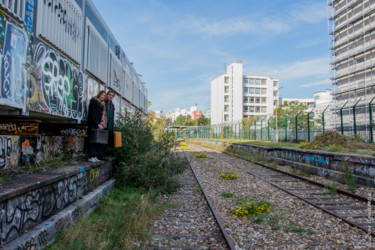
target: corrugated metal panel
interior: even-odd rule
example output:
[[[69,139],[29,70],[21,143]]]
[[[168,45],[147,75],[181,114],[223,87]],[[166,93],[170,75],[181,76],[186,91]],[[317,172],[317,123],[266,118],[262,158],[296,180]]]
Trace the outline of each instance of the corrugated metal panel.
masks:
[[[102,38],[98,32],[89,20],[90,19],[86,18],[86,35],[87,33],[86,45],[85,68],[101,80],[106,83],[108,74],[107,64],[108,60],[108,53],[106,43]]]
[[[125,74],[122,65],[120,61],[116,56],[115,54],[110,51],[110,62],[111,60],[110,67],[110,76],[109,87],[110,87],[118,93],[122,94],[122,89],[125,88]]]
[[[139,88],[137,83],[135,81],[133,84],[133,97],[132,104],[136,106],[137,107],[139,107]]]
[[[75,1],[69,0],[38,0],[38,7],[36,34],[46,39],[55,46],[60,49],[78,63],[80,63],[82,36],[82,11]]]
[[[20,21],[24,21],[24,20],[25,0],[15,0],[17,1],[11,0],[1,0],[0,2],[0,6],[1,6],[8,11],[16,18]]]
[[[125,72],[125,94],[123,95],[127,100],[131,102],[133,101],[132,98],[132,80],[129,74],[127,73],[129,72]]]

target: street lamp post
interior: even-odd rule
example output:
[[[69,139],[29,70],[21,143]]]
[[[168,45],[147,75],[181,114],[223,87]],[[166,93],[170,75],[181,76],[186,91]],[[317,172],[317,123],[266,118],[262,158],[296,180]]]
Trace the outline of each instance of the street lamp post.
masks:
[[[197,103],[195,104],[196,108],[196,109],[195,113],[196,111],[195,116],[196,120],[195,118],[196,125],[197,139],[198,137],[198,131],[197,118],[197,109],[198,111],[197,107]]]

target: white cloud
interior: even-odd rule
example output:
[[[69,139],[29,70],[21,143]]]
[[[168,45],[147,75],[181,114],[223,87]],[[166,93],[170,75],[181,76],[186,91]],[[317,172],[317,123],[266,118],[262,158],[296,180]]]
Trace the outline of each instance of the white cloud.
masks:
[[[324,80],[312,82],[305,84],[304,84],[299,87],[303,88],[314,87],[316,86],[327,85],[331,84],[331,81],[328,79],[324,79]]]

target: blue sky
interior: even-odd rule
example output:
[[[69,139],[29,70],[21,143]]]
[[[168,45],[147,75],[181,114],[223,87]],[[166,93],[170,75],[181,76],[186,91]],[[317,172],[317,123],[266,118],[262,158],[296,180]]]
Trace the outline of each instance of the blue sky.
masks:
[[[211,80],[224,73],[224,67],[240,59],[243,61],[244,75],[254,75],[272,76],[280,79],[280,86],[286,86],[285,90],[280,90],[280,97],[312,98],[314,92],[330,88],[329,78],[328,33],[326,0],[270,0],[264,1],[252,0],[107,0],[92,0],[137,71],[148,88],[148,97],[152,104],[151,109],[167,111],[175,107],[188,108],[197,102],[199,111],[210,107],[210,84]]]

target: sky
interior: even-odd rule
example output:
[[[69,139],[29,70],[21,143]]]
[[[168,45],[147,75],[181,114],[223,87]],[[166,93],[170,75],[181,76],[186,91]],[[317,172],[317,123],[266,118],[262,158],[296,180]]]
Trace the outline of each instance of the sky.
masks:
[[[225,73],[225,66],[242,59],[244,75],[269,76],[278,78],[284,89],[280,90],[280,97],[299,98],[313,98],[313,93],[330,89],[327,8],[327,0],[269,0],[265,1],[253,0],[103,0],[92,0],[118,42],[138,73],[142,75],[142,81],[146,83],[151,110],[162,110],[166,112],[174,108],[189,108],[197,104],[200,111],[210,107],[210,81]]]

